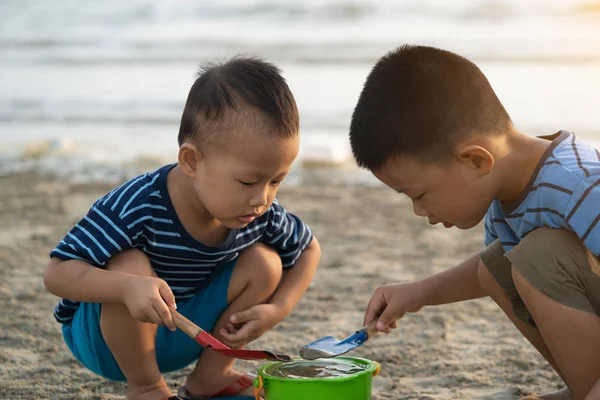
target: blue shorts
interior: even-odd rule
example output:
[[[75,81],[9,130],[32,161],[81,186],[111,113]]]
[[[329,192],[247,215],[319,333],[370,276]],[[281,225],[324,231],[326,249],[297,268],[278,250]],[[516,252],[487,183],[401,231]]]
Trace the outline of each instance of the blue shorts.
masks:
[[[65,341],[77,360],[93,372],[107,379],[117,381],[126,381],[125,377],[120,369],[102,335],[100,325],[100,303],[81,303],[70,325],[63,325],[63,334]],[[208,285],[202,288],[190,299],[177,303],[177,310],[205,330],[211,332],[216,322],[228,307],[227,296],[230,281],[235,264],[235,260],[226,264],[217,272]],[[158,326],[156,338],[156,357],[160,371],[164,373],[181,369],[196,361],[202,353],[203,348],[180,330],[173,332],[163,326]]]

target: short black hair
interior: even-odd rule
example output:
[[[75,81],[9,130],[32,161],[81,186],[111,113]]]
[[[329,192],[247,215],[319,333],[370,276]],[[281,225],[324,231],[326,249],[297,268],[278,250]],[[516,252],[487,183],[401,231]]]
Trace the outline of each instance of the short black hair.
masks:
[[[382,167],[394,157],[409,155],[421,160],[443,162],[449,160],[456,144],[472,135],[505,132],[512,127],[511,119],[483,73],[475,64],[465,58],[446,50],[423,46],[403,45],[382,57],[374,66],[367,78],[352,116],[350,131],[350,142],[355,159],[360,167],[375,170]]]
[[[250,107],[262,114],[272,123],[275,134],[293,138],[299,132],[299,118],[297,106],[293,95],[278,67],[257,57],[250,57],[238,55],[222,63],[208,63],[201,66],[196,80],[190,90],[181,119],[178,140],[180,146],[187,140],[192,140],[199,136],[209,133],[214,124],[219,122],[231,111],[238,111]]]

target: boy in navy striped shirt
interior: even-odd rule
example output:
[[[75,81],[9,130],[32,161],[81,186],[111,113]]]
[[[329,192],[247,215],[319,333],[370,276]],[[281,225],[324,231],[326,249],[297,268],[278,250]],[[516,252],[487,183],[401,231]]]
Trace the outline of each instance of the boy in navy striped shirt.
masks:
[[[168,306],[174,308],[230,346],[239,348],[254,340],[286,317],[307,289],[320,259],[320,249],[308,226],[278,203],[275,196],[298,153],[299,141],[299,117],[294,97],[277,67],[255,58],[237,57],[223,64],[206,66],[191,88],[183,113],[178,137],[180,148],[177,162],[132,179],[99,199],[51,253],[51,260],[45,275],[46,289],[62,298],[55,310],[55,317],[62,325],[65,341],[77,359],[94,372],[108,379],[127,381],[127,399],[159,400],[172,397],[161,373],[179,369],[196,362],[177,398],[194,399],[252,395],[252,379],[232,369],[233,360],[212,352],[204,352],[194,341],[175,329]]]
[[[546,137],[531,137],[517,131],[483,73],[471,61],[450,52],[424,46],[402,46],[380,59],[368,76],[352,117],[350,139],[354,155],[359,165],[369,169],[383,183],[410,198],[416,215],[428,218],[430,224],[442,224],[447,228],[471,229],[484,220],[486,249],[453,268],[418,281],[388,285],[376,289],[365,314],[365,324],[377,318],[379,331],[390,332],[405,313],[418,311],[422,307],[490,296],[520,331],[545,358],[568,385],[563,391],[538,398],[584,399],[600,376],[600,280],[597,257],[600,253],[600,153],[566,130]]]

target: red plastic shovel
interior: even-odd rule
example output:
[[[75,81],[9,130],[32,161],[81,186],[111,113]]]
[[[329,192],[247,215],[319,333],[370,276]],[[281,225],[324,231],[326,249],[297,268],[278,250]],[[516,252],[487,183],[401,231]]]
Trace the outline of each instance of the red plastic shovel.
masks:
[[[262,359],[278,361],[290,361],[290,356],[275,354],[271,352],[263,350],[254,350],[232,349],[219,341],[210,334],[176,311],[172,308],[170,309],[173,321],[178,328],[206,349],[210,350],[229,357],[240,359],[253,360]]]

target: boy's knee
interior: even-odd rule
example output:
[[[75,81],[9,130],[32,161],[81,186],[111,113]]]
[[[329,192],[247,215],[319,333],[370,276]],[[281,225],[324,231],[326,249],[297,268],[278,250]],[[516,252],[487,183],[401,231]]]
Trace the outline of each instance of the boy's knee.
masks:
[[[129,249],[116,254],[108,261],[106,269],[110,271],[116,271],[142,276],[152,276],[154,273],[149,259],[146,254],[139,250],[135,249]]]
[[[261,287],[264,290],[272,293],[278,285],[282,276],[282,262],[278,253],[272,248],[262,243],[255,243],[247,249],[240,255],[236,264],[236,268],[245,271],[250,285]]]

